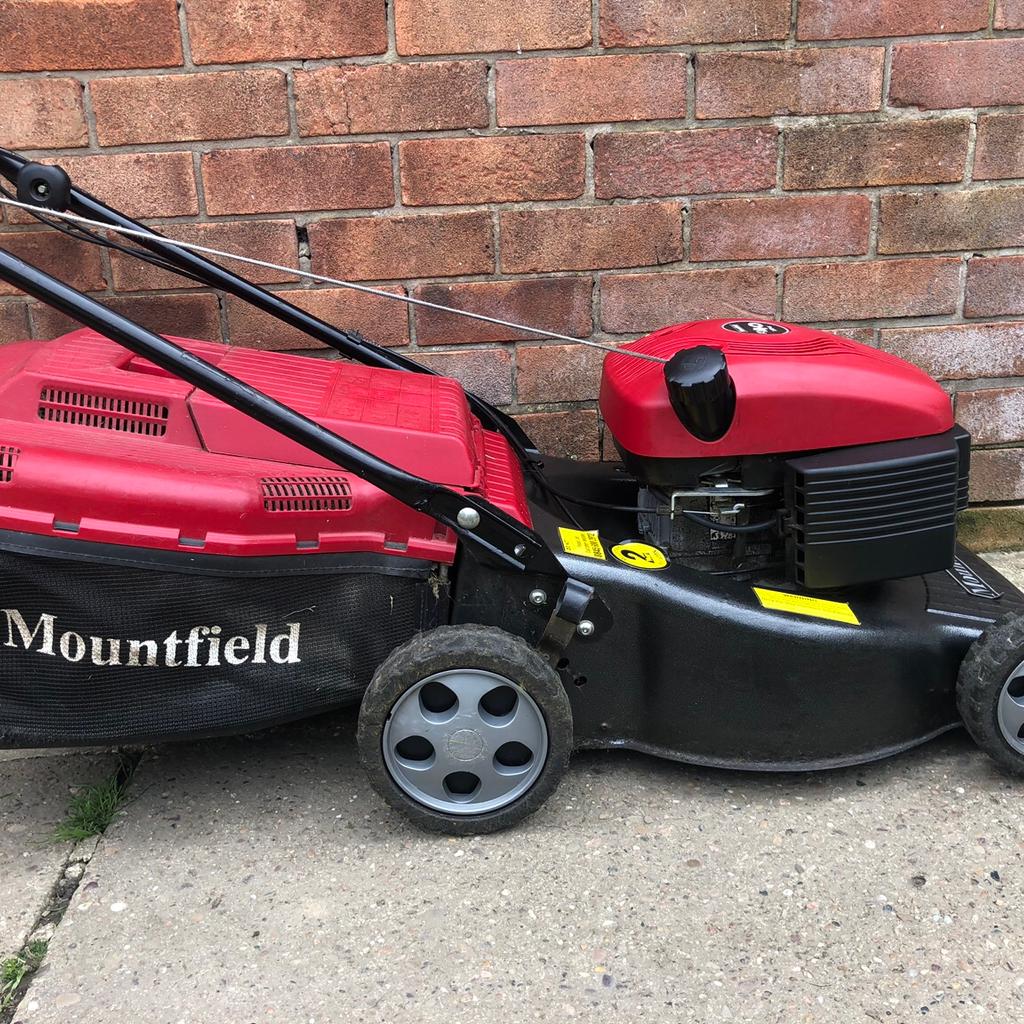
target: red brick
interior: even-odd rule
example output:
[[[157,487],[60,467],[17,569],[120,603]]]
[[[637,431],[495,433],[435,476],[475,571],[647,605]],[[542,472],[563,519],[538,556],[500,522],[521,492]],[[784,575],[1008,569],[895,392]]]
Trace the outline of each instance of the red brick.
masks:
[[[1024,186],[961,191],[929,192],[884,195],[881,200],[878,245],[879,253],[904,253],[993,248],[1024,244]]]
[[[589,337],[592,329],[591,301],[592,283],[590,277],[560,277],[560,278],[422,285],[413,290],[415,298],[571,336]],[[414,307],[417,344],[424,345],[500,342],[536,339],[534,334],[422,307]]]
[[[640,55],[616,55],[577,57],[548,57],[501,61],[497,62],[497,85],[496,96],[498,123],[502,125],[535,125],[629,121],[683,117],[686,113],[686,57],[680,54],[653,53]]]
[[[88,133],[84,113],[81,84],[73,79],[61,78],[28,78],[0,80],[0,107],[4,112],[3,121],[0,125],[0,147],[16,149],[34,149],[84,146],[88,141]]]
[[[964,315],[969,317],[1009,315],[1024,313],[1024,256],[1011,256],[975,257],[969,260],[967,274]]]
[[[701,118],[720,118],[867,111],[879,110],[881,103],[884,50],[880,47],[851,47],[847,48],[803,48],[791,50],[747,51],[727,53],[707,53],[698,55],[696,69],[696,117]]]
[[[516,415],[517,419],[541,451],[552,457],[565,457],[587,461],[597,461],[600,457],[599,428],[597,411],[590,409],[575,409],[575,410],[541,412]]]
[[[409,343],[408,314],[405,304],[379,296],[342,288],[285,290],[277,293],[284,299],[319,318],[344,329],[358,331],[374,343],[387,346],[399,346]],[[314,349],[324,347],[319,342],[245,303],[229,296],[227,302],[229,336],[233,343],[259,349]],[[383,290],[393,294],[405,295],[404,289],[391,287]]]
[[[18,341],[27,340],[30,336],[30,330],[28,316],[28,303],[22,302],[1,302],[0,307],[0,345]]]
[[[800,0],[796,37],[800,39],[853,39],[874,37],[969,32],[988,27],[988,0],[929,0],[928,4],[915,0],[877,0],[871,3],[852,3],[847,0]]]
[[[106,285],[103,272],[100,250],[91,244],[71,240],[64,235],[51,230],[0,233],[0,248],[59,278],[76,289],[87,291],[102,290]],[[0,295],[14,295],[21,294],[17,289],[0,281]]]
[[[967,379],[983,377],[1024,376],[1024,323],[994,323],[990,324],[956,324],[944,326],[889,329],[881,331],[881,347],[917,365],[937,379]]]
[[[520,345],[517,349],[517,373],[516,384],[519,403],[525,405],[548,403],[589,401],[597,398],[605,352],[599,349],[576,345],[544,345],[530,346]]]
[[[315,269],[318,273],[356,280],[381,280],[438,276],[455,276],[494,272],[495,264],[491,216],[483,211],[434,215],[331,219],[309,225],[309,235]]]
[[[257,149],[227,149],[204,154],[202,158],[202,173],[208,211],[212,214],[242,214],[316,210],[380,208],[390,206],[394,200],[390,147],[387,142],[374,142]]]
[[[974,179],[999,179],[1024,177],[1024,115],[1000,114],[991,114],[979,116],[973,175]]]
[[[601,198],[631,198],[750,191],[773,187],[776,179],[778,129],[760,126],[747,128],[609,133],[598,134],[594,142],[596,195]]]
[[[1024,500],[1024,452],[1020,449],[1003,449],[999,450],[973,452],[971,462],[970,497],[972,501],[1015,501]]]
[[[99,143],[104,146],[282,135],[289,131],[287,87],[284,73],[276,70],[247,70],[202,74],[139,76],[93,80],[90,86]]]
[[[296,71],[294,75],[299,132],[302,136],[335,135],[485,127],[489,122],[487,95],[487,64],[482,61],[440,61],[431,63],[358,65],[318,68],[311,71]]]
[[[600,7],[600,33],[602,46],[619,47],[699,43],[722,43],[786,38],[789,32],[790,6],[788,0],[713,0],[693,5],[682,3],[677,0],[602,0]]]
[[[222,222],[199,224],[176,224],[165,230],[177,239],[289,266],[298,266],[297,239],[295,225],[291,220]],[[146,291],[193,288],[194,284],[186,279],[119,253],[111,253],[114,289],[121,292]],[[297,279],[284,273],[213,257],[217,262],[259,284],[289,282]]]
[[[783,317],[796,322],[809,322],[948,314],[955,311],[958,297],[960,261],[955,259],[909,259],[879,261],[792,265],[785,270],[783,296]]]
[[[405,55],[567,49],[585,46],[591,42],[591,10],[589,0],[518,0],[514,3],[495,3],[491,0],[431,0],[430,4],[417,0],[395,0],[395,23],[398,53]]]
[[[0,51],[0,72],[178,66],[182,63],[181,39],[175,0],[48,0],[44,2],[26,2],[22,0],[0,0],[0,36],[5,42]]]
[[[498,349],[477,349],[442,352],[414,352],[416,361],[441,374],[460,381],[467,390],[496,405],[509,405],[513,400],[512,371],[512,356],[509,351]]]
[[[503,137],[420,139],[400,142],[400,172],[403,203],[410,206],[474,204],[579,198],[584,192],[586,166],[585,141],[583,135],[525,135]]]
[[[833,196],[792,196],[698,201],[693,204],[691,212],[691,259],[695,261],[760,259],[862,254],[867,251],[871,212],[871,201],[863,195],[837,195]]]
[[[989,40],[963,40],[944,42],[902,44],[894,47],[889,92],[890,103],[899,106],[914,106],[924,109],[937,109],[1024,103],[1024,77],[1019,73],[1024,57],[1024,38]]]
[[[973,444],[979,445],[1011,443],[1024,441],[1024,388],[990,388],[959,392],[956,397],[957,422],[971,433]]]
[[[507,273],[524,273],[565,270],[608,269],[623,267],[657,265],[676,261],[682,257],[682,209],[677,203],[655,203],[649,204],[563,209],[508,211],[501,214],[500,223],[503,270]]]
[[[698,319],[734,316],[752,316],[774,317],[776,302],[775,270],[768,266],[749,267],[646,274],[604,275],[601,280],[601,319],[604,330],[615,333],[630,333],[654,330],[667,325]]]
[[[117,208],[133,218],[197,215],[199,211],[191,154],[186,152],[112,154],[60,157],[52,161],[65,169],[71,176],[75,185],[92,194],[106,204]]]
[[[104,305],[156,332],[205,340],[221,341],[221,332],[218,303],[215,294],[152,295],[106,298],[102,300]],[[80,325],[49,307],[39,304],[32,304],[33,337],[50,339],[78,329]]]
[[[994,26],[997,30],[1002,29],[1017,29],[1024,28],[1024,0],[996,0]]]
[[[789,189],[816,189],[840,187],[960,181],[964,175],[969,126],[966,119],[941,119],[869,124],[820,125],[793,128],[785,132],[783,187]]]
[[[196,63],[240,63],[263,60],[332,58],[383,53],[387,47],[385,5],[377,0],[190,0],[186,6],[192,55]]]

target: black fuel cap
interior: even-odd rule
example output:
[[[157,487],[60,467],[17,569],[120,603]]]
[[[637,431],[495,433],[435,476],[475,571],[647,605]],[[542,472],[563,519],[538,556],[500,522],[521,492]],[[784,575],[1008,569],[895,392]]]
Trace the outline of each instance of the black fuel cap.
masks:
[[[720,349],[702,345],[678,351],[665,365],[664,372],[671,404],[679,420],[691,434],[703,441],[719,440],[731,426],[735,410],[735,389],[729,373],[726,357]]]

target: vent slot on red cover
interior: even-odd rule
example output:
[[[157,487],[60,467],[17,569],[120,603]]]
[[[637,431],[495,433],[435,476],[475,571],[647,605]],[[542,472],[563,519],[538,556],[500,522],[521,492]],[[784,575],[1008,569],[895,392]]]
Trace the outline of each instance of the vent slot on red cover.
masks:
[[[20,449],[16,447],[7,445],[0,445],[0,483],[12,482],[14,470],[17,459],[20,454]]]
[[[53,388],[43,388],[40,395],[39,418],[45,421],[71,424],[152,437],[160,437],[166,435],[169,410],[165,405],[109,395],[86,393]]]
[[[312,512],[347,511],[352,508],[351,487],[346,477],[311,476],[307,477],[274,477],[261,479],[261,491],[264,510],[268,512]]]

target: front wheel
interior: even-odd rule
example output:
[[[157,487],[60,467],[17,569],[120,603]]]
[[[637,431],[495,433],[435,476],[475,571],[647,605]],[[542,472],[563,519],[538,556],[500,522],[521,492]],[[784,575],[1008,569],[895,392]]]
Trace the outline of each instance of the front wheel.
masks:
[[[460,835],[499,831],[532,814],[555,790],[568,767],[572,744],[572,719],[568,698],[556,671],[522,639],[496,628],[471,625],[441,626],[420,635],[394,651],[378,669],[362,700],[357,731],[360,758],[372,784],[385,800],[422,828]]]
[[[980,747],[1005,769],[1019,775],[1024,775],[1024,614],[1012,614],[989,629],[972,645],[960,668],[957,684],[957,705],[968,731]]]

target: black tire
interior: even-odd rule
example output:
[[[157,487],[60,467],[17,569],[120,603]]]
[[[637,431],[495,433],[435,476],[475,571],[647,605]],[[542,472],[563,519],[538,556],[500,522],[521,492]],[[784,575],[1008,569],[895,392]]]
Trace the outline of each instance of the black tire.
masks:
[[[394,651],[378,668],[363,698],[358,720],[357,741],[362,764],[374,789],[386,802],[422,829],[456,835],[493,833],[508,828],[536,811],[557,788],[569,765],[573,739],[571,707],[563,685],[555,669],[525,641],[496,627],[470,625],[442,626],[420,634]],[[412,687],[432,675],[455,669],[475,669],[501,676],[525,690],[541,712],[547,732],[547,754],[542,770],[528,790],[512,803],[493,811],[477,814],[447,814],[414,800],[395,782],[384,759],[383,740],[385,726],[398,700]]]
[[[1014,774],[1024,776],[1024,756],[1009,745],[1002,731],[998,717],[999,701],[1007,681],[1024,662],[1024,615],[1012,614],[997,623],[978,638],[970,648],[961,665],[956,688],[958,709],[968,731],[977,744],[1004,769]]]

